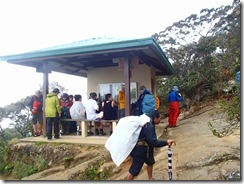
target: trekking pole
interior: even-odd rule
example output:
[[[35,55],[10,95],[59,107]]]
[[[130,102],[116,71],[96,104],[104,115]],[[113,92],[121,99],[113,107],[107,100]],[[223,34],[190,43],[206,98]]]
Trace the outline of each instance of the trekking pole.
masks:
[[[168,146],[168,168],[169,180],[172,180],[172,151],[171,146],[174,142],[175,146],[177,144],[173,141],[171,145]]]

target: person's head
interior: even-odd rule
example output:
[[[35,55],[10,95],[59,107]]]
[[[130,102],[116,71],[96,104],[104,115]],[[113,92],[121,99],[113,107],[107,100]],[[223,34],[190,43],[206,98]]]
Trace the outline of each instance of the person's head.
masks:
[[[112,95],[113,94],[109,93],[105,95],[105,100],[108,101],[109,101],[112,96]]]
[[[140,89],[140,94],[142,94],[146,88],[146,87],[142,85],[141,87],[140,85],[139,91]]]
[[[121,87],[121,89],[124,93],[125,91],[125,84],[122,84]]]
[[[54,88],[53,91],[53,93],[59,94],[60,92],[58,88]]]
[[[178,87],[177,86],[173,86],[172,89],[172,91],[177,91],[178,93]]]
[[[90,94],[90,98],[95,100],[97,98],[97,94],[95,92],[91,92]]]
[[[82,100],[82,96],[78,94],[79,95],[75,95],[74,97],[75,101],[81,101]]]
[[[63,98],[61,99],[66,99],[70,96],[66,93],[63,93],[61,97]]]
[[[43,93],[39,90],[38,89],[35,93],[36,96],[40,97],[42,94]]]
[[[151,119],[154,125],[155,124],[159,124],[161,119],[161,116],[158,110],[153,110],[149,115],[149,116]]]
[[[70,101],[73,101],[74,98],[73,95],[69,95],[69,97],[68,97]]]

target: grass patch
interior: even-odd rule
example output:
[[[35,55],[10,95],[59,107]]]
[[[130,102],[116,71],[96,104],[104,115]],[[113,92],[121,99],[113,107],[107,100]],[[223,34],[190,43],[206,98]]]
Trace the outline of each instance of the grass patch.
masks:
[[[33,166],[35,165],[31,165],[27,164],[18,162],[19,163],[16,163],[12,171],[12,176],[17,179],[21,179],[22,178],[30,175],[37,172],[37,169]]]
[[[64,157],[63,159],[63,163],[65,167],[65,168],[69,167],[71,163],[74,159],[73,157]]]

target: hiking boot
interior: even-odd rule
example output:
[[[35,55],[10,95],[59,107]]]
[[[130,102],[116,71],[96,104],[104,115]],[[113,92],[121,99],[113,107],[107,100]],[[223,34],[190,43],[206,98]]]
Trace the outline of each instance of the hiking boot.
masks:
[[[99,135],[99,130],[97,128],[95,131],[96,136],[97,135]]]

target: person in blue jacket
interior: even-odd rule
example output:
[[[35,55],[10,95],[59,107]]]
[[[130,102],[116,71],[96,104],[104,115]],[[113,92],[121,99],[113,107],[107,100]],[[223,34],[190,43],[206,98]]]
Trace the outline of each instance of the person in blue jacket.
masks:
[[[153,166],[155,162],[154,155],[154,147],[162,147],[167,145],[170,146],[176,141],[170,140],[158,140],[157,137],[156,133],[155,126],[156,125],[160,123],[161,116],[158,110],[153,110],[150,114],[149,116],[151,120],[152,121],[147,123],[142,127],[137,143],[131,152],[130,155],[132,158],[132,164],[130,168],[129,169],[129,173],[127,177],[127,180],[134,180],[134,177],[138,175],[140,172],[144,163],[148,164],[147,165],[148,180],[153,180]]]
[[[173,86],[173,87],[168,96],[169,106],[169,117],[168,119],[169,127],[176,127],[180,125],[177,125],[177,120],[180,113],[179,102],[183,101],[182,100],[181,94],[178,92],[178,88],[177,86]]]

